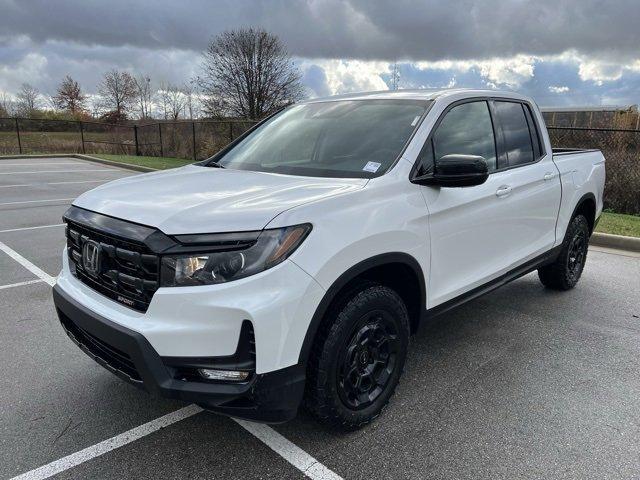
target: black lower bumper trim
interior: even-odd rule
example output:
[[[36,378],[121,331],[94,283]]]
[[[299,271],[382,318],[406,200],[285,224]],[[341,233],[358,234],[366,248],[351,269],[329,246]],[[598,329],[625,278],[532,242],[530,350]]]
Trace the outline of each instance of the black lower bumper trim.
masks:
[[[285,422],[295,417],[304,392],[305,374],[304,366],[300,364],[264,374],[253,374],[249,381],[240,384],[191,381],[174,378],[166,364],[143,335],[113,322],[91,311],[74,300],[56,285],[53,289],[54,303],[64,330],[83,351],[107,369],[121,378],[155,395],[191,402],[211,411],[250,420],[271,423]],[[181,358],[180,363],[189,365],[189,358]],[[172,357],[170,363],[175,363],[177,359]]]

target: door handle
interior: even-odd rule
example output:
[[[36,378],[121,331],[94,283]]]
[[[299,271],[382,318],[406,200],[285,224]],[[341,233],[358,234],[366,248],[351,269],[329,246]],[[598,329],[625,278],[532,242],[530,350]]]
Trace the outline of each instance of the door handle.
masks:
[[[551,172],[546,172],[543,177],[544,181],[547,181],[553,179],[555,176],[555,174]]]
[[[512,187],[508,186],[500,186],[496,192],[496,196],[500,197],[504,197],[510,194],[512,190]]]

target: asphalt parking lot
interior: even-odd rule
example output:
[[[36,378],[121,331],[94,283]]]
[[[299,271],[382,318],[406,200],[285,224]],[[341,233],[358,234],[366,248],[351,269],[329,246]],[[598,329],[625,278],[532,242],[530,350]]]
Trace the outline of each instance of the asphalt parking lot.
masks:
[[[318,426],[304,411],[291,423],[270,427],[233,421],[178,402],[153,398],[113,376],[77,349],[60,328],[52,304],[50,286],[60,269],[64,237],[61,216],[76,195],[107,181],[136,173],[123,169],[66,158],[0,160],[0,405],[0,477],[57,478],[302,478],[418,478],[485,479],[544,478],[640,478],[640,254],[591,249],[582,281],[573,291],[561,293],[544,290],[534,273],[456,310],[425,326],[414,338],[402,383],[387,410],[372,426],[353,433],[341,433]]]

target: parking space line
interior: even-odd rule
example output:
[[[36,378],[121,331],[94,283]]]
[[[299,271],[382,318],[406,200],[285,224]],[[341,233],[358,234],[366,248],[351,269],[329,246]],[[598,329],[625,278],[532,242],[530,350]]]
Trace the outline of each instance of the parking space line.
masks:
[[[0,172],[0,175],[27,174],[31,174],[52,173],[70,173],[93,172],[117,172],[121,171],[114,168],[115,169],[87,169],[65,170],[43,171],[36,171]]]
[[[30,166],[53,165],[83,165],[83,162],[53,162],[31,163],[6,163],[0,162],[0,166]]]
[[[0,251],[2,251],[8,255],[23,266],[32,273],[45,282],[52,286],[55,284],[55,278],[48,274],[31,262],[19,254],[4,243],[0,241]]]
[[[74,198],[52,199],[35,200],[23,201],[8,202],[0,203],[0,206],[13,205],[22,204],[33,203],[54,202],[65,201],[69,201],[74,200],[75,196]]]
[[[47,225],[28,227],[14,228],[10,229],[0,230],[0,234],[3,233],[16,232],[18,231],[31,230],[56,227],[64,226],[66,224],[62,223],[61,224],[57,224]]]
[[[238,419],[233,419],[242,427],[260,440],[308,477],[314,480],[343,480],[340,476],[322,464],[312,456],[267,425],[250,422]]]
[[[96,444],[35,469],[14,477],[9,480],[43,480],[133,442],[150,434],[204,411],[201,407],[192,404],[153,420]],[[312,480],[343,480],[340,476],[326,467],[302,449],[291,442],[267,425],[248,422],[237,419],[232,419],[237,423]]]
[[[190,405],[186,407],[170,413],[120,434],[55,461],[15,477],[10,480],[43,480],[64,471],[130,443],[159,430],[201,412],[201,408],[195,405]]]
[[[72,181],[54,182],[46,182],[30,184],[1,185],[0,188],[30,187],[46,185],[60,185],[73,184],[96,183],[106,183],[113,180],[103,180]]]
[[[16,287],[29,285],[43,282],[43,280],[41,279],[36,279],[32,280],[20,282],[19,282],[12,284],[4,285],[0,285],[0,290],[2,290]]]

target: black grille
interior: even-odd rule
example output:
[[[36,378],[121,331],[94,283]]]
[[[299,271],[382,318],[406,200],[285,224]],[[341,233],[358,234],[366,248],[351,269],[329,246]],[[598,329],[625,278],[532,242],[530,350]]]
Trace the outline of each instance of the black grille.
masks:
[[[82,328],[76,324],[68,317],[59,311],[59,316],[62,324],[70,338],[77,344],[87,353],[114,373],[119,374],[134,383],[141,383],[142,379],[133,362],[128,354],[110,345]]]
[[[146,312],[152,297],[159,285],[159,256],[153,253],[145,244],[119,238],[88,228],[83,225],[67,220],[66,234],[67,238],[68,253],[72,271],[77,278],[89,287],[114,300],[137,311]],[[99,268],[97,272],[93,273],[88,272],[83,265],[82,256],[84,244],[89,241],[94,242],[99,246]]]

